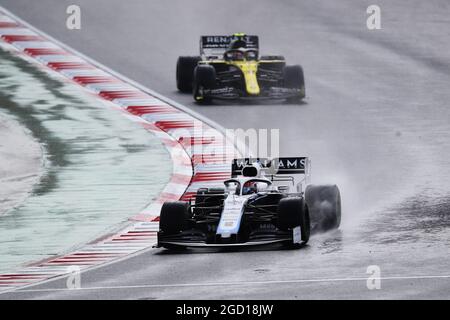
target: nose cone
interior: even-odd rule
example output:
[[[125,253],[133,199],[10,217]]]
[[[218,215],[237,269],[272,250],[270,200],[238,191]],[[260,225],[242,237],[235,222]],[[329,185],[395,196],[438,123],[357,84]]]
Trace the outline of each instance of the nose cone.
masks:
[[[260,89],[258,84],[257,81],[256,75],[252,75],[254,76],[249,76],[246,80],[247,84],[246,89],[248,94],[254,95],[258,95],[260,93]]]
[[[257,63],[253,61],[249,61],[244,63],[241,67],[242,73],[243,71],[246,86],[246,90],[249,95],[256,95],[260,94],[260,88],[257,79]]]

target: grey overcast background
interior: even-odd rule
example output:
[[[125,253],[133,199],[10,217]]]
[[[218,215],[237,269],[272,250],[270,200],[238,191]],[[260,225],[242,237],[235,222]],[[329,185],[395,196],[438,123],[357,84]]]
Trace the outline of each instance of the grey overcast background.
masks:
[[[160,250],[151,250],[127,260],[82,274],[82,286],[91,290],[53,291],[65,287],[65,280],[54,281],[32,288],[49,290],[3,294],[0,298],[39,298],[216,299],[229,298],[252,299],[355,298],[359,299],[394,298],[449,298],[450,192],[450,92],[448,88],[450,81],[450,3],[445,0],[419,1],[354,0],[256,1],[233,0],[227,1],[200,0],[196,1],[94,0],[0,0],[1,5],[52,36],[113,69],[214,120],[227,128],[280,128],[281,155],[306,155],[311,157],[313,165],[313,182],[337,183],[341,189],[344,210],[341,231],[314,236],[306,248],[295,251],[270,250],[239,252],[168,254]],[[303,105],[267,104],[199,106],[192,102],[192,97],[175,92],[175,64],[178,55],[197,54],[199,36],[203,34],[230,34],[235,32],[260,35],[261,54],[284,54],[289,64],[302,64],[305,71],[307,98]],[[79,4],[82,11],[82,30],[66,29],[66,7],[71,4]],[[383,279],[380,290],[367,290],[366,271],[369,265],[379,265]],[[371,3],[381,7],[381,30],[368,30],[366,9]]]

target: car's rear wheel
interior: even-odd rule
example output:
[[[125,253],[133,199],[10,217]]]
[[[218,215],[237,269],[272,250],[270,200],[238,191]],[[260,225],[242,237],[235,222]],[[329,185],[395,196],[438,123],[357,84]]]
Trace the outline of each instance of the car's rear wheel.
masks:
[[[204,95],[203,91],[206,90],[213,89],[216,85],[216,72],[214,67],[210,65],[198,65],[194,71],[193,92],[194,100],[201,103],[208,103],[212,100],[209,97]]]
[[[288,231],[300,226],[301,234],[301,239],[303,243],[307,243],[309,239],[310,235],[310,222],[308,208],[304,199],[299,197],[291,197],[289,198],[281,199],[278,205],[278,228],[284,231]]]
[[[295,65],[291,66],[285,66],[283,70],[284,87],[294,89],[299,89],[300,91],[298,96],[288,99],[290,101],[298,101],[305,97],[305,85],[303,69],[300,65]]]
[[[172,234],[176,234],[186,229],[188,225],[187,222],[191,215],[191,210],[190,206],[188,202],[180,201],[176,201],[174,202],[165,202],[161,208],[160,221],[160,229],[164,234],[168,235]]]
[[[305,197],[310,213],[312,223],[318,231],[326,231],[338,228],[341,221],[341,202],[340,191],[336,185],[308,185],[305,191]]]
[[[198,63],[201,59],[200,56],[180,56],[177,61],[176,74],[177,89],[182,92],[188,93],[192,92],[193,86],[193,82],[194,70]]]

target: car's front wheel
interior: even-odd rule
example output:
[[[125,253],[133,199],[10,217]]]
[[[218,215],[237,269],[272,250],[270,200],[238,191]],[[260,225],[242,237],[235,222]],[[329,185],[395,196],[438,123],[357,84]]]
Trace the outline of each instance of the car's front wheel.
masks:
[[[292,230],[297,227],[300,227],[301,235],[301,240],[303,243],[307,243],[309,239],[310,235],[310,224],[309,213],[308,208],[304,199],[300,197],[291,197],[287,198],[281,199],[278,205],[278,228],[284,231],[288,231]]]
[[[204,94],[204,90],[208,90],[213,89],[216,85],[216,72],[214,67],[210,65],[198,65],[194,70],[193,93],[194,100],[201,103],[209,103],[212,99]]]
[[[176,234],[186,229],[188,225],[188,220],[191,215],[191,210],[190,206],[188,202],[180,201],[173,202],[165,202],[161,209],[159,225],[160,225],[160,230],[166,235]]]

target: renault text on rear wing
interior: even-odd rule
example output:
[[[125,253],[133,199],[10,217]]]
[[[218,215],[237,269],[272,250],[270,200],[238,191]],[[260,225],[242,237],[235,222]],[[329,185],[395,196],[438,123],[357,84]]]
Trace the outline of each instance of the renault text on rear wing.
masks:
[[[230,36],[220,35],[207,35],[205,36],[201,36],[200,41],[200,54],[207,57],[224,55],[223,54],[233,40],[240,39],[244,40],[248,49],[259,49],[259,41],[258,36],[254,35],[234,35]]]

